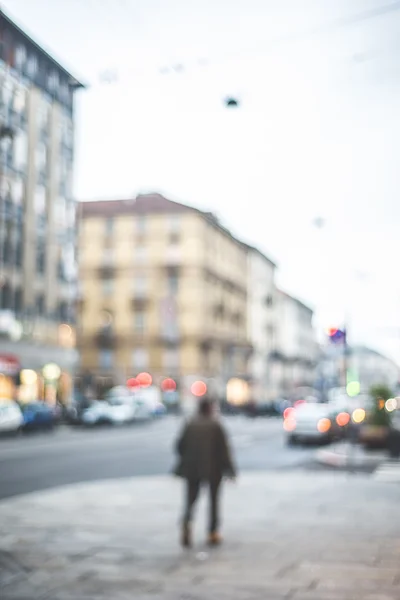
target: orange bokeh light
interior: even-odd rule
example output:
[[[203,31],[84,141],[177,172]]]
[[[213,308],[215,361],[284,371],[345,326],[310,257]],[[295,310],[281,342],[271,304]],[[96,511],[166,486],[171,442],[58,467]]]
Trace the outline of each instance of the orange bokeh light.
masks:
[[[177,386],[175,381],[171,378],[167,378],[162,381],[161,386],[162,391],[167,392],[171,392],[176,390]]]
[[[291,432],[295,430],[296,428],[296,422],[294,418],[288,418],[284,420],[283,427],[286,432]]]
[[[337,424],[342,427],[348,425],[348,424],[350,421],[350,417],[349,413],[345,412],[342,412],[337,415],[336,420]]]
[[[195,396],[200,397],[205,395],[207,391],[207,386],[205,382],[201,381],[197,381],[192,384],[191,389],[191,393]]]
[[[331,427],[331,423],[330,419],[326,418],[321,418],[318,423],[317,428],[320,433],[325,433],[329,431]]]
[[[148,373],[143,372],[145,373],[142,373],[138,374],[136,378],[139,383],[140,386],[144,388],[150,387],[152,384],[152,376]]]

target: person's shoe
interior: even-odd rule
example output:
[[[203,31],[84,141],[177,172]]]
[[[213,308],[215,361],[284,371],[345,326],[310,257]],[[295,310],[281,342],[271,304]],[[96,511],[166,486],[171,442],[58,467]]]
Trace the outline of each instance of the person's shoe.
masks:
[[[192,544],[191,532],[191,528],[188,524],[183,526],[181,536],[181,543],[182,547],[187,548],[191,548]]]
[[[222,543],[222,539],[221,535],[217,532],[213,532],[209,534],[208,541],[208,545],[213,546],[217,546],[221,544]]]

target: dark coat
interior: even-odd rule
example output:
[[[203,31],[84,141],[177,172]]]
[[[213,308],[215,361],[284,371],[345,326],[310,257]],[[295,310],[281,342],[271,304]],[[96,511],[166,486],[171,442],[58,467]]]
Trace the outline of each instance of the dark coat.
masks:
[[[200,481],[218,481],[225,475],[229,477],[235,477],[235,470],[225,432],[221,424],[211,417],[197,416],[186,424],[176,444],[176,449],[179,456],[179,462],[174,474],[189,480]]]

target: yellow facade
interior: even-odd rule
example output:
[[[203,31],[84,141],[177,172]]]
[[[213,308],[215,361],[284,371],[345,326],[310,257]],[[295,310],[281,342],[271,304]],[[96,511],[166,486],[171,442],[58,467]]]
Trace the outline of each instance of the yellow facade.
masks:
[[[149,371],[156,380],[169,376],[179,378],[189,375],[214,378],[245,374],[248,355],[246,312],[246,248],[206,213],[163,199],[165,209],[152,212],[150,201],[148,211],[143,213],[143,204],[148,198],[143,195],[141,214],[136,213],[135,203],[115,212],[109,201],[103,215],[99,202],[85,205],[81,224],[79,253],[81,292],[78,345],[81,353],[81,368],[97,374],[111,374],[120,382],[142,371]],[[90,208],[96,203],[96,211]]]

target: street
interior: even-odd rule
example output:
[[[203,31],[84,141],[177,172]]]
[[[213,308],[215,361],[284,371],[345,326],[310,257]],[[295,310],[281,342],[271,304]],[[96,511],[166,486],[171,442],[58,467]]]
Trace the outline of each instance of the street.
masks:
[[[114,429],[75,429],[63,427],[54,432],[0,441],[0,499],[71,483],[149,475],[162,475],[170,473],[174,463],[173,445],[181,426],[181,419],[177,417],[166,417],[165,419],[144,425]],[[234,455],[240,472],[251,471],[299,469],[312,463],[315,447],[286,447],[281,419],[247,419],[243,417],[228,417],[223,421],[229,432]]]

